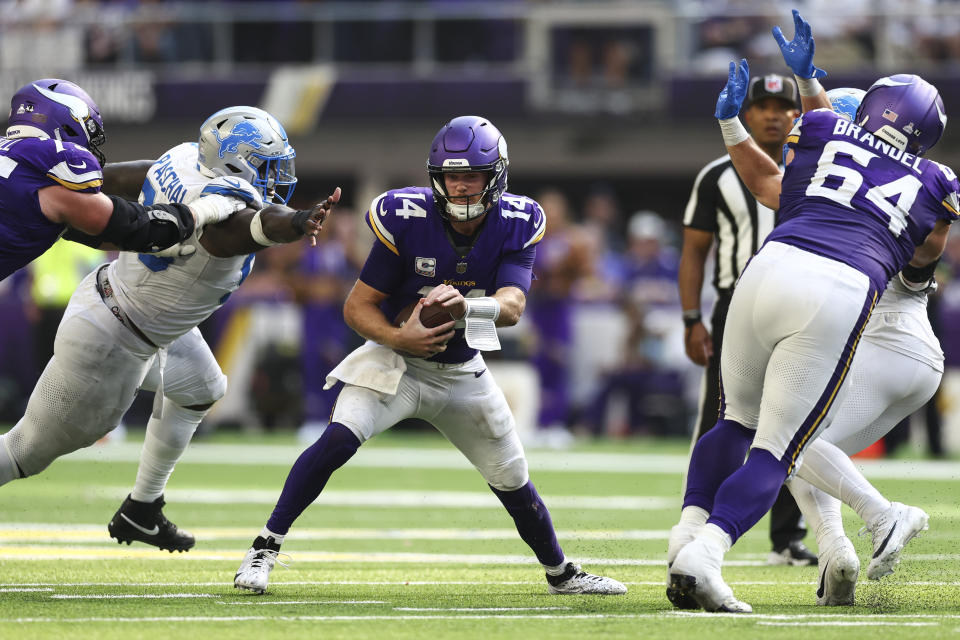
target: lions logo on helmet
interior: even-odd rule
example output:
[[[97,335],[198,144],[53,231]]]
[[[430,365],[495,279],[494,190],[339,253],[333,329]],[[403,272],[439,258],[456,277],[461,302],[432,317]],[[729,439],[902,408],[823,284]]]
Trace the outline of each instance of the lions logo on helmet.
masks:
[[[201,127],[198,145],[198,158],[201,169],[213,176],[226,176],[244,179],[259,191],[265,202],[276,202],[286,204],[290,200],[297,182],[294,160],[296,153],[290,145],[284,128],[272,115],[258,108],[245,106],[236,106],[219,111],[208,118]]]

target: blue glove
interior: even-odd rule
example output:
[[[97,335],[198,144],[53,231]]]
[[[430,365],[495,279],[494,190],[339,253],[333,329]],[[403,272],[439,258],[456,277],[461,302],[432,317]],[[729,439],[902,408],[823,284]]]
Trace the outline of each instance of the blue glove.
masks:
[[[749,81],[749,68],[746,59],[742,59],[738,65],[734,62],[730,61],[728,80],[726,85],[719,95],[715,112],[715,117],[719,120],[724,120],[736,117],[739,113],[746,94]]]
[[[809,23],[803,20],[798,11],[794,9],[792,13],[794,18],[795,32],[793,40],[787,42],[779,26],[773,27],[773,35],[781,50],[785,62],[799,78],[808,79],[815,79],[827,76],[825,71],[814,66],[813,61],[815,45]]]

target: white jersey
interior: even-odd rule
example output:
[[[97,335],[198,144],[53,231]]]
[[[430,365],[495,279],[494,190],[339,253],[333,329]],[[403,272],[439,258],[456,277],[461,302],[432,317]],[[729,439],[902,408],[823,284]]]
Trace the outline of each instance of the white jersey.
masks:
[[[197,231],[182,243],[196,246],[196,253],[178,258],[168,258],[145,254],[123,253],[109,266],[108,277],[120,306],[138,328],[157,345],[163,347],[195,327],[217,309],[248,275],[254,262],[254,255],[220,258],[212,256],[202,247]],[[240,198],[255,208],[263,208],[261,195],[246,181],[231,177],[208,177],[199,171],[197,143],[183,143],[171,149],[152,165],[147,175],[139,201],[147,205],[158,203],[188,203],[202,195],[217,194]]]
[[[891,280],[877,304],[863,333],[863,340],[868,341],[925,363],[940,372],[944,372],[944,356],[940,344],[931,327],[927,313],[927,294],[912,292],[902,285],[897,275]]]

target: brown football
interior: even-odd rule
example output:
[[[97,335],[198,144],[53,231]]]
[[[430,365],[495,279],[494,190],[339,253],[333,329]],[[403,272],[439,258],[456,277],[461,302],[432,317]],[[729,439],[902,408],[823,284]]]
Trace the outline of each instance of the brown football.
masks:
[[[420,314],[420,321],[423,326],[427,328],[433,328],[454,320],[450,312],[438,304],[422,307]],[[395,326],[399,326],[408,320],[418,301],[414,301],[402,309],[397,315],[394,321]]]

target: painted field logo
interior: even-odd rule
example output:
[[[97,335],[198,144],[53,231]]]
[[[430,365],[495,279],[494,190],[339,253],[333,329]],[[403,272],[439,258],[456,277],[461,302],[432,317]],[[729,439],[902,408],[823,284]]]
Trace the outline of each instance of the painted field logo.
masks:
[[[417,274],[427,277],[435,277],[436,273],[436,258],[431,258],[417,257],[415,261],[415,270]]]
[[[219,157],[223,158],[225,153],[236,153],[240,144],[246,144],[257,150],[262,146],[257,141],[263,138],[262,134],[253,123],[241,122],[236,124],[228,135],[223,138],[221,138],[216,130],[213,131],[214,135],[219,143]]]

